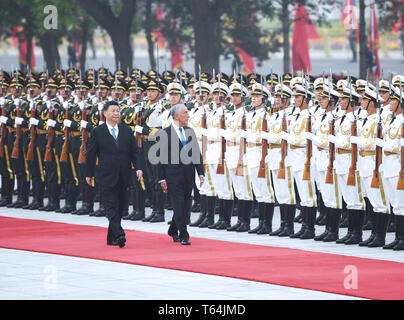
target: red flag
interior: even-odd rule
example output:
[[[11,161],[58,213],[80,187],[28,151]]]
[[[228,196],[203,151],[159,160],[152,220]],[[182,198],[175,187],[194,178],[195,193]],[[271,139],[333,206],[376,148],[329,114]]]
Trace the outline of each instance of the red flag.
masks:
[[[255,68],[255,62],[253,57],[251,56],[244,50],[240,47],[236,45],[234,45],[234,49],[238,55],[240,60],[244,66],[244,72],[245,74],[249,74],[252,73]],[[243,43],[239,40],[236,40],[235,42],[236,44],[240,44]]]
[[[309,53],[309,47],[307,29],[307,23],[306,21],[307,13],[303,5],[299,3],[295,15],[295,21],[293,34],[292,51],[292,60],[293,72],[300,71],[307,73],[311,71],[311,65]]]
[[[159,47],[164,49],[165,48],[167,47],[167,43],[161,31],[161,30],[160,26],[153,31],[153,35],[157,42]],[[164,19],[164,17],[163,8],[161,4],[159,4],[156,9],[156,18],[159,23]]]
[[[353,30],[351,29],[356,30],[356,35],[357,43],[359,43],[359,28],[358,21],[356,15],[356,8],[353,3],[353,0],[345,0],[345,1],[340,22],[344,27],[345,28],[347,37],[349,37],[350,31]]]
[[[369,36],[369,49],[372,54],[372,66],[371,71],[372,75],[372,79],[380,78],[381,73],[380,70],[380,63],[379,59],[378,50],[380,39],[378,30],[378,26],[376,14],[376,10],[374,0],[373,1],[370,10]]]
[[[182,49],[183,49],[178,37],[175,38],[175,42],[171,47],[171,70],[179,69],[183,66],[184,62],[183,58]],[[176,33],[178,29],[178,25],[179,21],[174,19],[173,24],[173,29],[174,33]]]
[[[27,65],[27,58],[28,42],[24,35],[24,37],[23,40],[20,45],[19,56],[20,63],[23,65]],[[35,67],[36,61],[35,63],[34,47],[34,43],[32,39],[31,44],[31,60],[30,67],[32,71]]]
[[[393,19],[392,23],[391,30],[395,35],[399,35],[401,30],[403,26],[404,21],[404,16],[403,12],[404,6],[404,0],[394,0],[393,3],[393,9],[391,13],[393,16],[394,14],[394,10],[398,12],[398,20],[394,19]]]

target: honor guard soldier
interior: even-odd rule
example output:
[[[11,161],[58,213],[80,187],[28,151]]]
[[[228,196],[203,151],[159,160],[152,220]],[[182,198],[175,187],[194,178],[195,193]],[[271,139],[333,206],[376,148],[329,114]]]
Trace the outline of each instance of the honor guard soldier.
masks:
[[[196,95],[196,102],[194,108],[191,109],[189,113],[189,125],[195,132],[205,165],[206,150],[207,146],[206,131],[206,120],[208,115],[212,109],[209,100],[211,92],[211,87],[208,82],[200,80],[194,84],[193,89]],[[196,187],[199,188],[201,209],[200,214],[196,221],[192,222],[189,226],[193,227],[199,226],[202,224],[207,226],[211,224],[211,219],[206,216],[210,217],[214,214],[215,206],[215,198],[216,194],[213,187],[212,190],[212,180],[206,179],[205,180],[202,186],[200,186],[199,178],[196,174],[195,183]]]
[[[315,227],[317,200],[314,185],[314,175],[310,174],[311,168],[312,145],[310,140],[305,139],[303,132],[311,132],[312,116],[308,109],[308,103],[314,94],[309,91],[307,87],[303,91],[297,90],[295,94],[295,107],[299,112],[291,117],[291,122],[288,128],[289,133],[282,131],[282,139],[287,141],[289,145],[288,152],[288,159],[292,168],[300,199],[300,206],[302,214],[302,227],[300,231],[290,236],[291,238],[310,239],[314,238],[315,234]]]
[[[0,146],[1,154],[0,153],[1,161],[1,185],[2,183],[0,206],[8,206],[12,205],[12,199],[14,188],[14,183],[15,179],[13,167],[11,161],[11,155],[15,138],[14,120],[16,116],[16,112],[15,111],[16,107],[12,96],[6,97],[7,90],[9,86],[9,80],[7,75],[2,71],[0,75],[1,79],[1,103],[0,101],[1,114],[0,118],[1,128]],[[18,85],[18,76],[17,74],[11,80],[12,87]],[[22,92],[20,84],[18,90],[13,91],[16,93],[17,91]],[[16,96],[17,106],[19,103],[18,96]]]
[[[36,210],[44,206],[43,200],[44,198],[45,185],[46,181],[45,179],[44,156],[47,139],[47,131],[48,109],[46,104],[40,98],[40,83],[32,74],[27,80],[28,99],[30,106],[31,113],[30,114],[30,139],[27,151],[27,161],[32,175],[33,189],[33,200],[31,204],[22,208],[25,209]]]
[[[266,140],[269,146],[266,162],[271,173],[275,196],[279,204],[280,212],[280,219],[281,223],[278,229],[270,233],[271,236],[287,237],[294,233],[294,221],[296,210],[296,200],[295,189],[293,183],[294,179],[292,170],[290,165],[286,160],[287,154],[287,150],[282,148],[281,131],[286,131],[290,119],[285,110],[288,110],[290,102],[293,93],[285,84],[277,84],[274,88],[274,97],[275,95],[273,114],[268,120],[268,132],[262,132],[262,139]],[[281,160],[285,163],[284,175],[279,173]]]
[[[142,93],[145,91],[145,87],[139,79],[135,78],[128,83],[129,98],[127,101],[127,107],[121,110],[121,118],[123,123],[129,126],[136,136],[139,149],[142,147],[142,135],[135,132],[136,125],[141,124],[143,111]],[[137,221],[145,218],[145,185],[139,182],[136,176],[135,168],[132,168],[133,194],[132,198],[133,202],[133,211],[128,215],[123,217],[124,220],[128,220]]]
[[[212,96],[212,101],[215,109],[210,112],[207,116],[207,127],[206,131],[207,143],[207,147],[205,161],[208,174],[208,178],[212,181],[211,187],[215,189],[215,193],[218,201],[219,215],[219,220],[214,224],[214,212],[209,211],[206,220],[199,227],[206,227],[214,229],[226,221],[225,228],[230,227],[230,220],[233,202],[234,198],[229,175],[225,161],[225,144],[224,133],[226,126],[226,108],[224,104],[229,94],[229,89],[225,83],[221,82],[221,79],[215,78],[219,80],[213,84],[211,88]],[[227,210],[225,218],[224,209],[225,205]]]
[[[49,77],[45,85],[46,99],[46,104],[48,109],[47,132],[47,142],[44,157],[44,162],[47,180],[48,198],[48,204],[39,210],[48,211],[55,211],[60,209],[60,202],[62,183],[62,171],[60,162],[60,158],[64,137],[64,129],[63,125],[64,115],[64,109],[58,98],[57,93],[59,86],[58,82],[54,77]]]
[[[75,91],[77,99],[77,105],[79,106],[81,113],[80,123],[81,137],[79,155],[77,159],[77,164],[79,180],[79,183],[82,189],[82,207],[72,212],[72,214],[85,215],[92,213],[94,210],[93,206],[94,200],[94,188],[86,183],[85,178],[85,167],[86,153],[87,141],[91,136],[90,129],[91,125],[89,125],[91,111],[94,107],[92,99],[88,98],[92,85],[85,77],[84,79],[80,76],[75,83]],[[76,119],[78,120],[77,114]]]
[[[373,213],[376,218],[378,226],[382,231],[378,233],[377,242],[381,241],[380,237],[386,234],[390,210],[390,205],[384,191],[382,179],[377,179],[379,185],[375,186],[372,182],[373,178],[372,175],[375,169],[376,151],[375,138],[381,138],[377,134],[381,127],[382,119],[380,115],[379,103],[384,101],[378,94],[378,90],[373,90],[367,85],[361,102],[362,109],[366,110],[367,116],[363,121],[358,121],[358,137],[351,136],[351,143],[356,144],[358,149],[358,169],[362,184],[363,192],[367,197],[373,209]],[[353,235],[344,244],[359,244],[362,240],[363,214],[359,213],[355,218],[353,228]],[[371,236],[368,240],[364,241],[363,245],[369,246],[375,238]]]
[[[81,129],[80,124],[82,116],[80,107],[72,98],[72,93],[75,89],[75,85],[70,79],[63,79],[59,84],[59,92],[63,92],[63,101],[62,105],[65,110],[65,115],[63,123],[64,127],[64,142],[62,148],[60,159],[64,181],[65,193],[65,206],[57,211],[63,213],[71,213],[77,210],[76,206],[79,190],[80,183],[79,179],[77,162],[81,144]]]
[[[390,106],[395,115],[393,118],[385,127],[383,140],[376,140],[376,144],[383,148],[383,157],[381,169],[381,176],[391,205],[395,215],[396,228],[394,241],[384,246],[383,249],[404,250],[404,204],[402,200],[404,198],[403,171],[403,159],[402,154],[404,146],[403,139],[404,129],[403,110],[402,108],[404,99],[403,90],[398,83],[398,87],[392,87],[391,100]]]
[[[157,172],[157,165],[153,165],[149,160],[148,155],[150,147],[155,143],[156,133],[163,127],[160,118],[161,114],[164,110],[160,102],[160,96],[163,92],[163,88],[159,81],[153,79],[155,76],[155,71],[150,71],[148,75],[152,78],[146,85],[146,89],[148,101],[145,107],[141,125],[136,125],[135,132],[143,134],[142,148],[146,165],[146,177],[148,180],[147,186],[149,186],[151,190],[153,212],[149,216],[144,218],[142,221],[149,222],[161,222],[165,221],[164,203],[165,199],[165,195],[158,181]]]
[[[265,85],[257,82],[251,87],[251,101],[255,111],[248,114],[246,119],[247,129],[241,131],[241,137],[245,138],[247,142],[246,152],[243,160],[247,167],[248,174],[250,179],[253,192],[258,203],[258,210],[259,220],[264,224],[257,230],[253,230],[256,232],[260,230],[263,234],[272,232],[272,220],[274,211],[275,195],[272,186],[272,180],[263,152],[267,152],[263,147],[262,134],[264,124],[269,117],[265,107],[267,101],[271,96]],[[244,210],[244,213],[241,225],[236,231],[239,232],[245,232],[250,230],[251,211]]]

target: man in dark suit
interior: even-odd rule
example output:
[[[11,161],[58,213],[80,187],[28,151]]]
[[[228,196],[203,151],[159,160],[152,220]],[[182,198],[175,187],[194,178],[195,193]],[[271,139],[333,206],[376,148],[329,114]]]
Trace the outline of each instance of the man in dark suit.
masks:
[[[169,191],[173,207],[174,214],[168,232],[175,242],[180,242],[184,245],[190,245],[189,236],[187,229],[187,222],[189,219],[192,201],[191,196],[195,181],[195,170],[199,176],[202,186],[204,179],[204,171],[201,154],[195,133],[192,128],[187,126],[189,117],[188,110],[184,104],[178,104],[172,107],[172,116],[174,120],[171,126],[165,128],[160,136],[160,162],[158,167],[159,181],[164,192]]]
[[[93,185],[96,160],[98,156],[99,177],[98,181],[100,188],[102,202],[106,210],[109,223],[107,238],[107,245],[116,245],[123,247],[126,241],[125,236],[125,232],[121,226],[122,212],[122,208],[125,204],[125,193],[127,189],[131,184],[131,164],[134,164],[138,180],[140,180],[143,174],[143,161],[134,136],[130,128],[125,125],[118,123],[120,119],[120,109],[117,102],[113,101],[109,101],[105,103],[102,111],[105,117],[106,122],[96,127],[88,141],[86,157],[86,180],[89,185]]]

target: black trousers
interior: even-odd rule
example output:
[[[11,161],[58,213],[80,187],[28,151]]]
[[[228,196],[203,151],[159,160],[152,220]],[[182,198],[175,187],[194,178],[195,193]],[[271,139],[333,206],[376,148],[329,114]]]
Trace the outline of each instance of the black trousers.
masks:
[[[121,236],[125,236],[125,233],[121,225],[123,207],[125,206],[125,194],[128,188],[124,184],[121,175],[118,182],[115,186],[100,186],[101,198],[101,204],[104,205],[106,211],[106,215],[109,221],[108,231],[107,236],[107,243],[111,243],[113,241],[117,239]]]
[[[174,213],[173,218],[168,231],[168,234],[172,236],[179,234],[180,240],[189,240],[189,235],[187,231],[187,221],[189,220],[192,202],[191,193],[192,195],[193,184],[179,183],[171,183],[167,182],[168,193],[171,198]]]

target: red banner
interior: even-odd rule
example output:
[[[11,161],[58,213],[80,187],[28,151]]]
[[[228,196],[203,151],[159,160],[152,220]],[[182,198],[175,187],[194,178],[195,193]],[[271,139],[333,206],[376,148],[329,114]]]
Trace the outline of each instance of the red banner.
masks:
[[[372,54],[372,58],[371,75],[373,80],[380,78],[381,74],[380,62],[379,59],[378,50],[380,39],[378,29],[378,25],[377,21],[375,4],[373,0],[370,10],[369,36],[369,49]]]
[[[244,72],[245,74],[249,74],[253,72],[255,68],[255,62],[253,57],[251,56],[244,50],[240,47],[236,45],[234,45],[234,49],[236,52],[241,62],[244,66]],[[239,40],[235,40],[236,44],[241,44],[241,41]]]
[[[293,33],[292,52],[292,60],[293,72],[302,71],[305,73],[309,73],[311,70],[311,65],[309,53],[309,45],[308,41],[309,39],[308,32],[306,16],[307,18],[308,16],[304,6],[298,2],[297,9],[295,15],[295,20]]]

